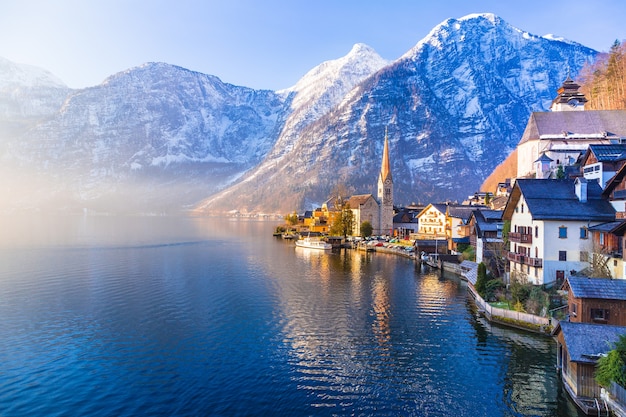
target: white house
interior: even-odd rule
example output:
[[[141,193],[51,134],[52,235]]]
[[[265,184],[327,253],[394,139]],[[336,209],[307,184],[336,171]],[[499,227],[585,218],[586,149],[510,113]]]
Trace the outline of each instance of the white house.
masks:
[[[575,180],[537,179],[517,179],[502,216],[504,221],[510,221],[510,231],[508,237],[510,245],[507,257],[509,261],[511,278],[515,277],[536,285],[560,283],[574,271],[578,271],[588,266],[588,255],[592,249],[592,241],[589,237],[588,227],[615,219],[615,210],[607,200],[601,198],[602,190],[596,181],[589,182],[582,177]]]

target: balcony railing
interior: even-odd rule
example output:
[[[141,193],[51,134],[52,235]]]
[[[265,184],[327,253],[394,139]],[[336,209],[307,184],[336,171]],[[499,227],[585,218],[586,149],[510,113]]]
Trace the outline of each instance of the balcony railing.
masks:
[[[542,258],[533,258],[522,254],[511,252],[507,252],[507,259],[510,261],[525,265],[536,267],[542,267]]]
[[[510,232],[508,235],[509,239],[511,242],[520,243],[532,243],[532,234],[526,234],[515,232]]]

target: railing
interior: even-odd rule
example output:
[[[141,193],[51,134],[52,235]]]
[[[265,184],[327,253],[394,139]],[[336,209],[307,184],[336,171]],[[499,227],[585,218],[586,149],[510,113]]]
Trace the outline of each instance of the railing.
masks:
[[[615,400],[617,402],[622,406],[626,406],[626,389],[625,389],[616,383],[615,382],[611,382],[611,387],[610,385],[609,391],[611,395]]]
[[[507,260],[518,263],[535,267],[542,267],[542,258],[535,258],[529,257],[525,255],[512,252],[507,252]]]
[[[483,299],[473,289],[472,291],[477,306],[485,311],[485,312],[490,318],[494,317],[501,317],[541,326],[547,326],[551,323],[549,318],[511,310],[493,307]]]
[[[509,232],[508,237],[511,242],[520,243],[532,243],[532,234],[523,233],[515,232]]]

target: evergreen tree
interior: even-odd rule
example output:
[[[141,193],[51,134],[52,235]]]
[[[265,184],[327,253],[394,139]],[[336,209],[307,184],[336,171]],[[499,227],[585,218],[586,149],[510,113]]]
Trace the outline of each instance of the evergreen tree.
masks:
[[[474,287],[480,296],[484,298],[487,280],[486,265],[482,262],[478,264],[477,274],[477,278]]]

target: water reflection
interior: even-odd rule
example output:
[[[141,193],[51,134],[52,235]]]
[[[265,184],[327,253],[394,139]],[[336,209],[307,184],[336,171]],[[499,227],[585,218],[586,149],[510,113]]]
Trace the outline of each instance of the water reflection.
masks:
[[[198,218],[82,218],[35,223],[45,231],[35,245],[25,236],[19,248],[5,244],[0,253],[0,336],[4,342],[0,352],[0,407],[5,415],[31,415],[34,407],[43,415],[96,415],[104,410],[117,415],[159,414],[170,415],[368,415],[447,416],[572,415],[553,370],[554,346],[549,339],[490,325],[477,317],[468,299],[465,284],[455,278],[421,271],[413,261],[395,256],[352,251],[303,251],[292,243],[270,237],[274,224]]]

